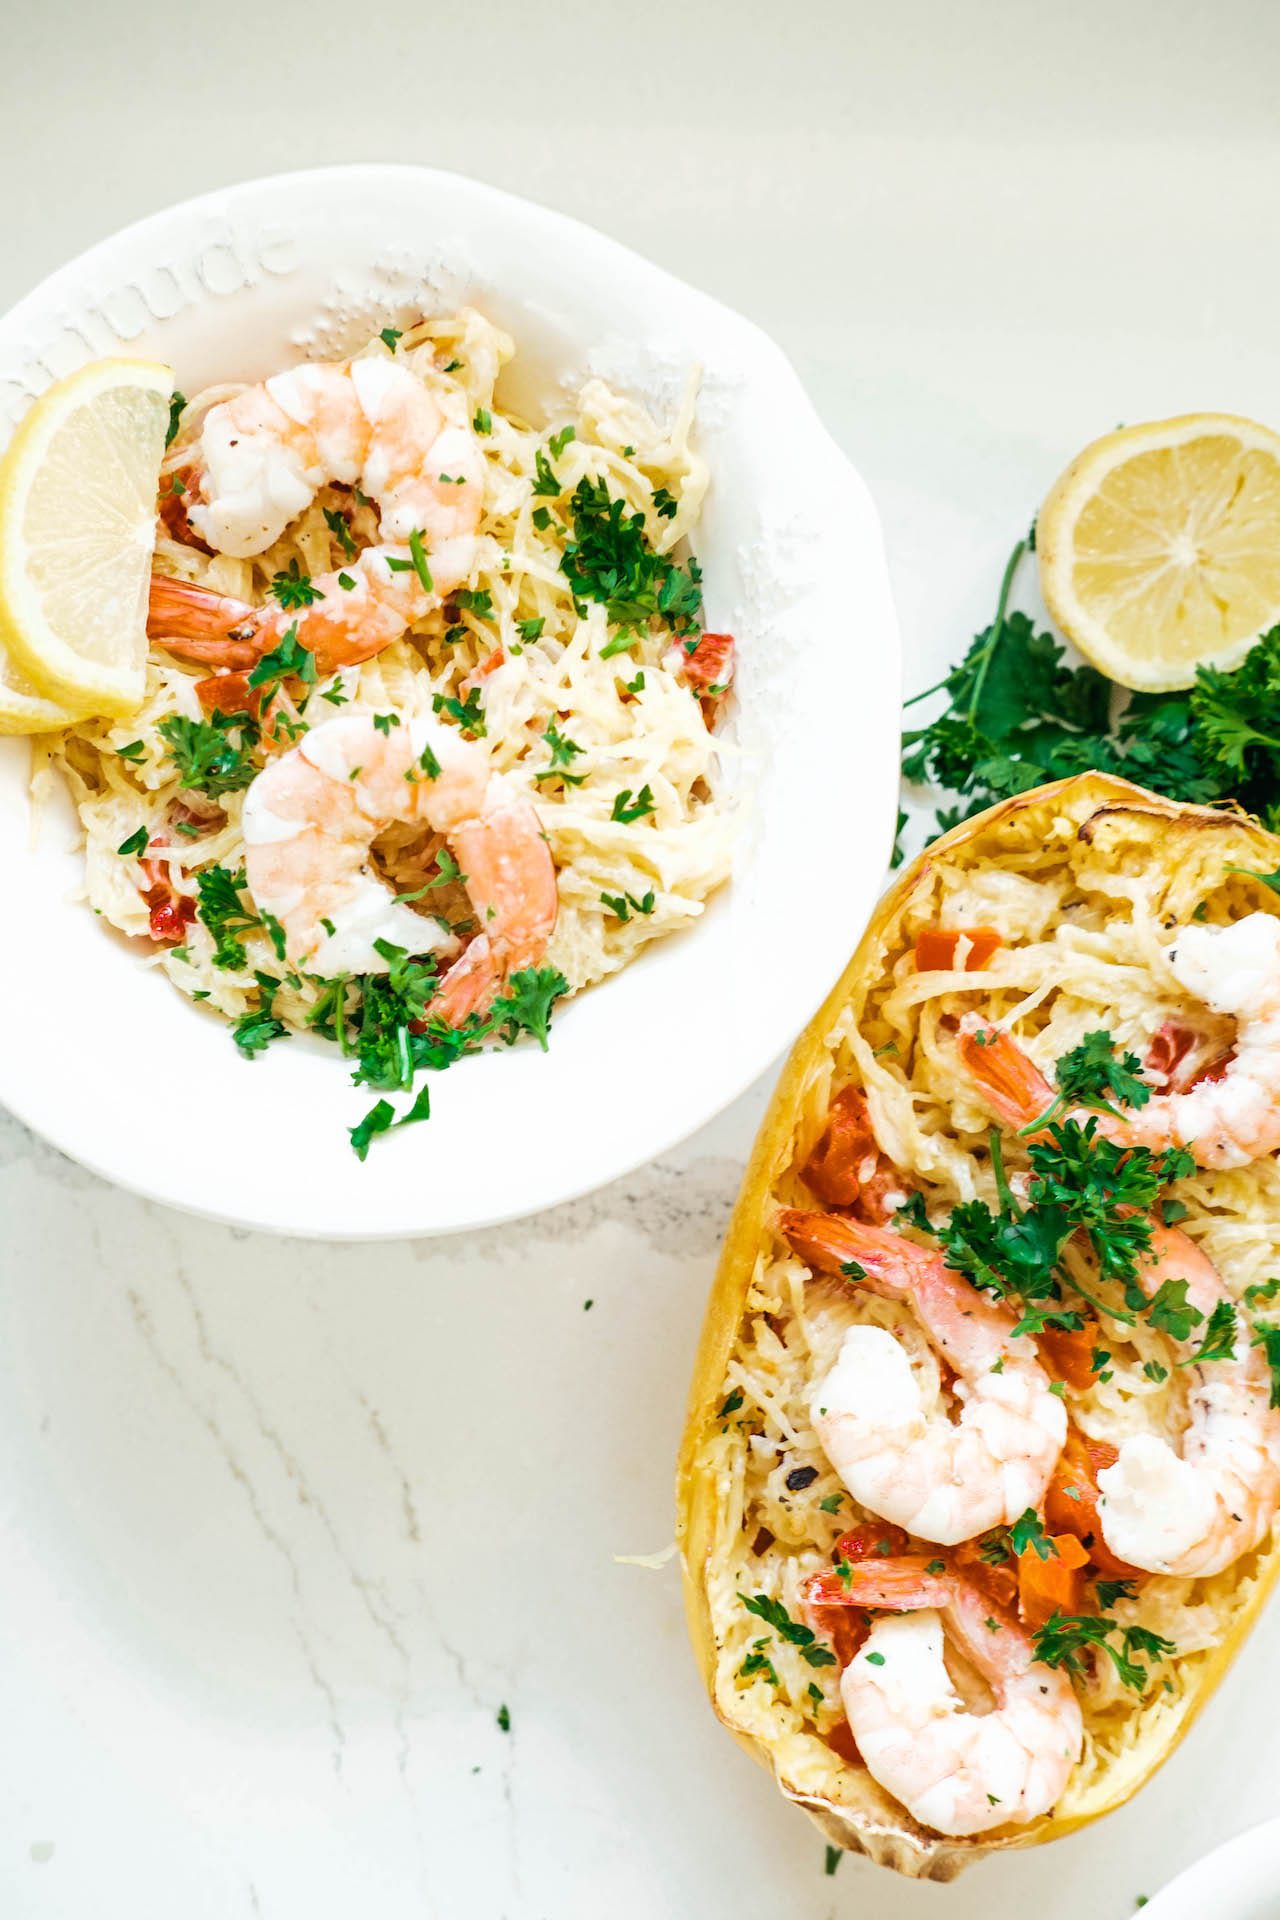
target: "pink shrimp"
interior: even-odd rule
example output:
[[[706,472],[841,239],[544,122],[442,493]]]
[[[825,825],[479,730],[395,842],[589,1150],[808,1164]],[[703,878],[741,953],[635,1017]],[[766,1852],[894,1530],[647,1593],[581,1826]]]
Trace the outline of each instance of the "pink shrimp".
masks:
[[[1014,1335],[1015,1318],[945,1266],[940,1254],[917,1246],[898,1233],[828,1214],[786,1210],[778,1227],[800,1257],[816,1271],[841,1274],[881,1295],[910,1303],[935,1349],[959,1375],[955,1391],[963,1406],[957,1422],[927,1408],[907,1355],[893,1335],[878,1327],[857,1324],[847,1330],[836,1364],[814,1389],[810,1408],[815,1432],[833,1466],[860,1506],[921,1538],[950,1545],[1012,1522],[1041,1501],[1066,1437],[1066,1412],[1029,1338]]]
[[[1146,1432],[1123,1439],[1115,1465],[1098,1472],[1099,1515],[1104,1541],[1113,1554],[1146,1571],[1198,1578],[1220,1572],[1262,1541],[1280,1507],[1280,1413],[1270,1407],[1270,1371],[1220,1274],[1202,1250],[1185,1234],[1153,1219],[1151,1256],[1139,1264],[1138,1282],[1150,1298],[1166,1283],[1186,1282],[1186,1302],[1200,1316],[1186,1338],[1172,1340],[1190,1374],[1186,1428],[1176,1440]],[[1232,1315],[1222,1357],[1196,1362],[1192,1359],[1216,1308],[1225,1306]]]
[[[1181,986],[1216,1014],[1234,1017],[1237,1029],[1233,1051],[1217,1058],[1189,1086],[1156,1092],[1142,1107],[1098,1118],[1098,1130],[1121,1144],[1185,1148],[1201,1168],[1239,1168],[1280,1149],[1280,917],[1258,911],[1224,926],[1183,926],[1169,952],[1169,964]],[[1001,1055],[979,1076],[977,1024],[971,1021],[960,1050],[999,1117],[1008,1118],[1013,1103],[1044,1090],[1045,1104],[1023,1114],[1023,1125],[1045,1110],[1053,1093],[1034,1067],[1011,1063],[1003,1034],[992,1043]]]
[[[893,1617],[878,1617],[841,1678],[841,1695],[850,1728],[869,1773],[923,1825],[955,1837],[1010,1824],[1024,1824],[1048,1812],[1059,1799],[1083,1747],[1082,1712],[1067,1674],[1035,1661],[1033,1641],[1020,1625],[994,1608],[989,1598],[957,1574],[918,1557],[867,1559],[847,1566],[841,1602],[856,1607],[886,1609]],[[946,1667],[943,1629],[993,1691],[994,1709],[980,1714],[966,1707]]]
[[[1150,1253],[1138,1263],[1137,1282],[1150,1299],[1165,1282],[1186,1282],[1186,1300],[1197,1316],[1187,1338],[1173,1341],[1190,1373],[1187,1428],[1176,1442],[1154,1433],[1126,1437],[1114,1464],[1098,1473],[1100,1525],[1110,1553],[1146,1571],[1195,1577],[1221,1571],[1260,1541],[1280,1507],[1280,1414],[1270,1407],[1270,1373],[1241,1320],[1236,1302],[1212,1262],[1189,1236],[1150,1216]],[[1027,1127],[1049,1107],[1054,1091],[1013,1039],[995,1028],[971,1028],[960,1035],[959,1052],[989,1106],[1008,1127]],[[1192,1358],[1215,1309],[1230,1309],[1231,1333],[1220,1358],[1192,1364]]]
[[[446,974],[428,1012],[454,1025],[487,1006],[508,974],[537,964],[545,952],[557,915],[555,868],[534,807],[505,776],[491,771],[486,749],[429,717],[382,730],[369,715],[351,714],[319,724],[258,774],[245,795],[243,822],[247,887],[259,909],[280,921],[290,962],[322,976],[387,970],[386,944],[415,953],[458,954],[459,940],[446,926],[395,898],[368,865],[371,842],[391,822],[420,822],[444,836],[457,863],[480,929]]]
[[[306,606],[257,608],[179,580],[153,579],[148,632],[170,651],[214,665],[242,669],[277,644],[291,626],[323,672],[370,658],[471,575],[484,491],[484,457],[471,427],[448,423],[421,379],[389,359],[373,356],[349,362],[303,364],[214,407],[204,420],[183,499],[185,519],[199,539],[215,551],[245,557],[266,551],[328,482],[360,487],[380,508],[380,544],[347,556],[345,564],[312,580]]]

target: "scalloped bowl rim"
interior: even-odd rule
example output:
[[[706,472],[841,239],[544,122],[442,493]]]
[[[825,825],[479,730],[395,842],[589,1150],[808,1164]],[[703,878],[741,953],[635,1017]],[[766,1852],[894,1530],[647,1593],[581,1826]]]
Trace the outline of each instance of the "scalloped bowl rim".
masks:
[[[171,358],[178,378],[258,377],[292,350],[335,351],[373,317],[471,298],[514,330],[540,392],[597,369],[659,404],[674,372],[697,360],[705,370],[698,428],[713,474],[701,538],[709,626],[733,625],[742,638],[734,775],[743,821],[733,876],[698,923],[562,1008],[548,1054],[525,1047],[464,1062],[433,1087],[433,1119],[378,1143],[361,1166],[344,1134],[377,1095],[352,1088],[330,1049],[303,1039],[249,1063],[237,1059],[225,1026],[195,1008],[66,895],[78,871],[66,822],[56,817],[30,853],[24,742],[0,744],[0,858],[12,877],[0,977],[13,1031],[0,1056],[0,1101],[38,1134],[98,1174],[143,1196],[245,1227],[346,1240],[447,1233],[528,1215],[595,1189],[665,1152],[717,1115],[780,1056],[820,1003],[856,942],[882,881],[897,795],[898,636],[878,518],[862,479],[825,432],[783,352],[752,323],[587,226],[487,185],[427,168],[369,165],[272,176],[201,196],[146,217],[59,269],[0,320],[0,433],[5,437],[40,385],[103,351]]]

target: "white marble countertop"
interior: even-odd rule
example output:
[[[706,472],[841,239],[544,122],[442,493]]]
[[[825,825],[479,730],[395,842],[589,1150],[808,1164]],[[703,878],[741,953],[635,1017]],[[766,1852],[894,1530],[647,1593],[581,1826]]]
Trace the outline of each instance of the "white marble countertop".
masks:
[[[271,1241],[177,1216],[113,1191],[0,1120],[0,1332],[8,1388],[0,1400],[0,1911],[7,1920],[589,1920],[907,1919],[1025,1913],[1121,1920],[1177,1868],[1280,1804],[1280,1615],[1272,1614],[1188,1741],[1135,1805],[1058,1847],[980,1867],[950,1890],[906,1884],[848,1859],[827,1879],[821,1840],[713,1723],[686,1647],[677,1573],[615,1564],[671,1540],[671,1473],[693,1343],[722,1230],[768,1087],[758,1087],[683,1149],[587,1201],[470,1240],[364,1249]],[[907,643],[909,688],[929,684],[989,613],[1002,559],[1065,458],[1113,423],[1208,405],[1280,420],[1274,94],[1280,18],[1263,0],[1211,11],[1182,1],[1051,10],[811,4],[786,17],[754,0],[631,9],[487,1],[363,13],[330,0],[227,1],[212,15],[128,1],[111,8],[51,7],[12,23],[0,86],[0,144],[27,203],[0,260],[0,298],[12,298],[81,246],[165,201],[258,172],[365,157],[451,165],[578,213],[751,314],[780,339],[881,502]],[[217,1175],[196,1102],[156,1069],[156,1091]]]

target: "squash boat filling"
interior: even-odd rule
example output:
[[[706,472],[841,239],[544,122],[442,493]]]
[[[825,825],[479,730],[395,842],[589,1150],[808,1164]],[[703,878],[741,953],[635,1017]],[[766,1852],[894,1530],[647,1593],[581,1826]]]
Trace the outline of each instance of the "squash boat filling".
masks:
[[[1097,1469],[1136,1435],[1158,1435],[1178,1450],[1192,1415],[1191,1395],[1233,1349],[1279,1365],[1280,1284],[1280,1174],[1273,1151],[1239,1165],[1197,1167],[1189,1154],[1129,1148],[1130,1171],[1150,1169],[1152,1204],[1141,1214],[1100,1183],[1102,1231],[1066,1233],[1043,1292],[1026,1298],[1009,1282],[1002,1304],[1022,1319],[1067,1416],[1068,1442],[1047,1493],[1023,1515],[957,1544],[912,1535],[857,1502],[815,1433],[815,1388],[830,1374],[850,1327],[880,1328],[898,1343],[930,1414],[959,1418],[966,1396],[924,1332],[912,1303],[871,1291],[859,1262],[816,1261],[790,1213],[873,1225],[945,1255],[983,1285],[975,1224],[1033,1219],[1057,1145],[997,1118],[975,1077],[976,1045],[1010,1043],[1060,1096],[1055,1119],[1102,1148],[1162,1093],[1223,1077],[1238,1025],[1192,995],[1170,963],[1176,933],[1276,913],[1277,897],[1258,879],[1280,865],[1280,841],[1241,819],[1168,804],[1116,780],[1085,776],[1003,805],[936,842],[889,894],[843,981],[795,1052],[756,1150],[713,1296],[694,1387],[679,1486],[691,1622],[716,1710],[833,1836],[907,1871],[947,1877],[978,1851],[1051,1837],[1125,1800],[1170,1750],[1216,1681],[1272,1580],[1271,1506],[1230,1564],[1198,1576],[1123,1567],[1097,1537]],[[933,1571],[957,1569],[1033,1633],[1044,1658],[1068,1674],[1084,1720],[1080,1754],[1049,1814],[944,1841],[872,1778],[852,1737],[840,1680],[879,1611],[815,1603],[815,1575],[836,1595],[852,1564],[906,1555]],[[1123,1240],[1135,1214],[1211,1261],[1226,1294],[1214,1314],[1187,1314],[1186,1287],[1147,1298],[1107,1264],[1109,1231]],[[991,1708],[991,1689],[948,1648],[950,1678],[972,1712]]]

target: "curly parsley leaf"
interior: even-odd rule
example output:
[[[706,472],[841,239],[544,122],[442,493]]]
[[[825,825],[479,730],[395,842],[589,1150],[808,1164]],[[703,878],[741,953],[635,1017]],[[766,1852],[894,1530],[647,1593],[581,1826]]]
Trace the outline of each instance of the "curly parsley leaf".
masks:
[[[581,617],[589,600],[604,605],[610,626],[639,630],[655,619],[662,620],[683,635],[694,629],[702,608],[701,572],[694,559],[684,569],[668,557],[655,553],[647,540],[644,513],[629,513],[624,502],[610,496],[604,480],[582,479],[575,488],[569,503],[572,530],[560,562]]]
[[[260,737],[260,729],[246,712],[226,714],[216,710],[208,721],[194,721],[177,714],[161,720],[156,729],[166,744],[167,755],[178,771],[182,788],[197,789],[215,797],[246,788],[258,772],[251,754]]]
[[[959,804],[938,809],[938,830],[1043,782],[1092,769],[1117,774],[1182,801],[1208,803],[1233,799],[1274,827],[1280,819],[1280,626],[1262,636],[1239,668],[1227,673],[1203,667],[1187,692],[1130,695],[1113,715],[1113,688],[1091,666],[1068,667],[1060,644],[1008,604],[1018,564],[1031,543],[1018,542],[1004,573],[995,620],[975,638],[964,658],[942,681],[907,704],[944,693],[947,705],[930,723],[902,734],[902,766],[907,780],[931,783],[957,796]]]
[[[512,1045],[522,1031],[530,1033],[538,1042],[543,1051],[547,1050],[551,1011],[554,1002],[569,991],[568,980],[555,968],[529,968],[514,972],[509,977],[503,994],[494,1001],[487,1023],[489,1029]]]
[[[1150,1672],[1138,1656],[1153,1660],[1165,1659],[1177,1651],[1174,1643],[1148,1629],[1137,1626],[1122,1627],[1113,1619],[1100,1616],[1066,1615],[1057,1610],[1033,1635],[1034,1659],[1053,1668],[1062,1667],[1078,1675],[1086,1672],[1085,1652],[1092,1647],[1109,1657],[1122,1684],[1139,1693],[1145,1692],[1150,1682]]]
[[[222,969],[237,970],[246,965],[246,950],[239,936],[262,925],[259,916],[244,904],[241,896],[247,884],[244,868],[235,873],[219,864],[196,872],[197,896],[197,916],[209,931],[214,941],[213,965]]]
[[[1143,1063],[1129,1051],[1117,1057],[1110,1032],[1099,1029],[1085,1034],[1080,1044],[1057,1059],[1055,1074],[1057,1097],[1045,1115],[1039,1116],[1024,1132],[1034,1131],[1067,1106],[1093,1107],[1115,1115],[1117,1105],[1137,1109],[1151,1099],[1152,1089],[1140,1076]]]

